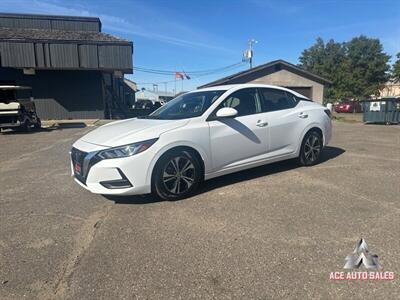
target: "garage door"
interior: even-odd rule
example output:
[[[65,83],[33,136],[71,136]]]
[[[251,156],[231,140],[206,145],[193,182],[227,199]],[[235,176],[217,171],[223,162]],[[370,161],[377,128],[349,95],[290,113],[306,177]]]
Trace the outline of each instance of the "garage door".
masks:
[[[289,86],[285,88],[287,88],[299,93],[311,99],[312,99],[312,87],[289,87]]]

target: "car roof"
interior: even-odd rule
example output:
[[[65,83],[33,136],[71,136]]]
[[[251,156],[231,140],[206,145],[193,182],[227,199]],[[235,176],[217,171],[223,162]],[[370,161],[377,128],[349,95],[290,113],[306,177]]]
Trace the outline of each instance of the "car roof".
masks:
[[[244,84],[236,84],[224,85],[209,87],[203,88],[196,90],[195,90],[191,92],[202,91],[211,91],[226,90],[226,91],[234,89],[251,88],[269,88],[281,90],[289,92],[300,98],[308,99],[307,97],[295,91],[280,86],[263,84],[257,84],[248,83]]]

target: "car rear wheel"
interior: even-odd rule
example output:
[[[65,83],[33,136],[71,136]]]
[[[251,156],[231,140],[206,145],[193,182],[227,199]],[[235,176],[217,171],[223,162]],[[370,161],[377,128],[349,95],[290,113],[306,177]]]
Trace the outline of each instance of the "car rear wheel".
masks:
[[[165,200],[177,200],[190,196],[197,188],[201,180],[201,166],[197,157],[191,151],[183,150],[169,152],[162,156],[156,166],[153,183],[153,191],[156,195]]]
[[[323,145],[323,141],[322,137],[320,133],[314,130],[307,133],[303,140],[300,151],[299,160],[300,164],[304,166],[311,166],[317,164],[320,158],[322,151]]]

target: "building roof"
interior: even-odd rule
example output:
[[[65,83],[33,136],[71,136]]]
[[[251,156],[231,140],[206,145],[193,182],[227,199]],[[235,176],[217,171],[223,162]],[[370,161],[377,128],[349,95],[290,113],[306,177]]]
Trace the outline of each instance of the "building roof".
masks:
[[[295,65],[283,60],[277,60],[243,71],[239,72],[214,81],[201,86],[199,88],[209,87],[211,86],[228,84],[232,82],[235,83],[239,83],[240,79],[246,76],[252,75],[256,76],[259,72],[260,76],[259,77],[276,72],[280,70],[285,69],[292,72],[304,77],[308,78],[314,81],[324,84],[329,84],[333,83],[329,80],[305,70]]]
[[[57,20],[80,21],[99,22],[101,20],[97,17],[77,16],[56,15],[33,14],[28,14],[4,13],[0,13],[0,17],[12,18],[23,19],[41,19],[50,20],[48,19]]]
[[[74,41],[78,42],[81,41],[99,43],[97,42],[106,43],[131,43],[126,40],[104,33],[100,32],[86,31],[73,31],[41,29],[17,28],[0,28],[0,40],[15,41],[22,41],[26,42],[33,41],[66,41],[70,42]]]
[[[137,84],[133,81],[130,80],[126,78],[124,78],[123,81],[132,91],[136,92],[138,91]]]

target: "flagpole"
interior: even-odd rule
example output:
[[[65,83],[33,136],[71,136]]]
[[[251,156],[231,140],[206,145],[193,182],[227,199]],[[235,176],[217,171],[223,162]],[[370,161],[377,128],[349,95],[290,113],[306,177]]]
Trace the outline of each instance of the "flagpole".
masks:
[[[175,84],[174,91],[175,96],[177,94],[176,91],[176,75],[175,73],[174,86]]]

